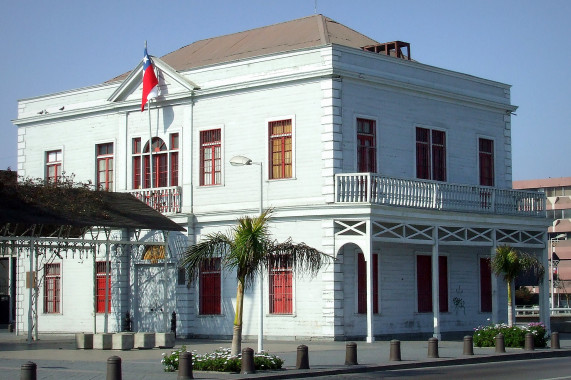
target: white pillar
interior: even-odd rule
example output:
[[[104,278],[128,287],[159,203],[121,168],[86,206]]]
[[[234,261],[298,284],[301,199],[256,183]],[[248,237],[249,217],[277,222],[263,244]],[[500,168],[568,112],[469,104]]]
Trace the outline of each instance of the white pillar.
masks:
[[[367,343],[371,343],[375,340],[374,336],[373,327],[373,280],[372,276],[373,274],[372,267],[373,263],[372,254],[371,229],[371,223],[370,219],[366,222],[367,228],[367,235],[366,250],[363,252],[366,263],[367,301],[366,299],[367,309],[367,337],[366,339]]]
[[[432,263],[432,297],[433,319],[433,336],[439,340],[441,340],[440,326],[439,299],[439,252],[438,231],[438,227],[434,225],[433,230]]]
[[[495,324],[499,323],[499,307],[500,303],[499,301],[498,282],[498,278],[492,271],[491,276],[492,302],[492,323]],[[496,253],[497,244],[496,241],[496,230],[493,230],[492,233],[493,242],[490,253],[490,260],[494,260],[493,259]]]

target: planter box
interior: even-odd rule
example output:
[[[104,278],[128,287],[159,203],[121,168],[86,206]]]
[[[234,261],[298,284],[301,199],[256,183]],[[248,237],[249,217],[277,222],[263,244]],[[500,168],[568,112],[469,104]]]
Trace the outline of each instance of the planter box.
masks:
[[[96,349],[108,350],[112,349],[112,338],[113,334],[109,333],[99,333],[93,335],[93,348]]]
[[[154,348],[155,344],[155,333],[145,332],[137,332],[139,333],[135,333],[134,340],[134,348],[141,349],[150,349]]]
[[[175,345],[175,338],[174,333],[155,333],[155,347],[162,348],[173,348]]]
[[[134,333],[114,333],[112,339],[112,348],[115,350],[130,350],[134,348]]]
[[[93,334],[91,333],[76,333],[75,336],[77,349],[93,349]]]

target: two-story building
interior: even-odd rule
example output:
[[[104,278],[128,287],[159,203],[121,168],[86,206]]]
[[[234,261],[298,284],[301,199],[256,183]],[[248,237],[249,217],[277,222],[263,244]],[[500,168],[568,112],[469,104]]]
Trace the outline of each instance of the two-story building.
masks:
[[[509,244],[546,258],[545,196],[538,192],[512,190],[511,113],[517,108],[510,102],[510,85],[423,64],[410,58],[410,44],[398,41],[383,44],[319,14],[305,18],[195,42],[153,61],[160,85],[159,96],[141,113],[142,63],[123,75],[99,85],[21,100],[18,106],[18,171],[20,175],[53,179],[64,172],[114,192],[129,192],[156,208],[189,231],[184,235],[172,235],[171,254],[142,250],[136,255],[111,255],[111,331],[120,329],[124,311],[129,309],[135,330],[164,330],[164,315],[176,310],[179,335],[231,336],[236,292],[235,274],[222,272],[216,263],[204,267],[198,283],[189,287],[176,268],[182,245],[196,243],[208,233],[228,230],[239,216],[258,213],[260,207],[274,209],[271,230],[276,239],[304,242],[336,258],[316,278],[298,277],[288,268],[268,268],[261,290],[258,283],[247,291],[244,303],[244,336],[257,335],[260,293],[264,303],[264,334],[269,337],[367,338],[398,334],[433,335],[467,331],[490,320],[506,321],[506,286],[489,272],[488,260],[498,245]],[[76,259],[55,258],[40,274],[59,291],[44,292],[39,304],[58,296],[58,310],[40,305],[40,331],[89,331],[96,281],[79,280],[96,277],[94,269]],[[18,320],[17,329],[25,330],[26,320]],[[27,302],[24,296],[18,307],[24,312]],[[544,308],[542,319],[548,323],[547,312]],[[548,303],[544,289],[541,302]]]

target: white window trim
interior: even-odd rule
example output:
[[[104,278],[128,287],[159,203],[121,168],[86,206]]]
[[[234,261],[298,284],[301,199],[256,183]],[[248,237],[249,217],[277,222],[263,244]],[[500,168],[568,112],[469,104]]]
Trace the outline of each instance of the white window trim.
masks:
[[[357,119],[362,119],[373,120],[375,123],[375,144],[376,154],[375,159],[376,169],[376,173],[380,173],[380,165],[379,154],[380,150],[379,145],[379,140],[380,130],[378,118],[376,117],[364,114],[354,114],[353,123],[353,132],[355,141],[354,158],[354,172],[357,173],[358,171],[358,158],[357,123]]]
[[[265,131],[264,135],[265,137],[265,151],[263,154],[264,170],[263,177],[265,181],[287,181],[296,179],[296,135],[297,137],[296,128],[296,118],[295,113],[291,115],[278,116],[274,117],[265,119],[264,125]],[[284,120],[288,120],[289,118],[292,122],[292,177],[288,178],[270,179],[269,171],[271,170],[269,163],[270,162],[269,151],[270,147],[269,142],[269,123],[272,122]]]
[[[116,181],[117,175],[117,156],[118,158],[117,149],[118,145],[116,139],[110,139],[112,140],[106,139],[108,140],[96,140],[94,146],[95,150],[94,161],[94,165],[93,165],[95,173],[95,179],[94,184],[97,185],[98,179],[98,175],[97,158],[98,160],[97,147],[99,145],[106,144],[110,143],[113,144],[113,155],[112,153],[113,161],[113,183],[112,188],[108,191],[114,192],[117,187]]]
[[[449,162],[449,129],[441,127],[437,127],[420,123],[414,123],[413,126],[412,140],[413,142],[413,160],[412,162],[413,166],[412,178],[419,180],[431,181],[448,183],[452,182],[449,177],[449,171],[450,167]],[[416,147],[416,128],[418,127],[426,129],[441,131],[445,133],[445,139],[446,149],[445,153],[446,167],[445,176],[446,174],[446,181],[441,181],[433,180],[432,152],[430,149],[430,179],[419,179],[416,175],[417,171],[416,162],[417,164]]]
[[[270,303],[270,299],[269,294],[270,294],[269,281],[269,270],[264,269],[264,279],[263,283],[264,289],[263,288],[264,296],[264,313],[266,317],[273,318],[297,318],[296,301],[297,297],[296,294],[297,284],[296,277],[295,273],[292,268],[292,314],[280,314],[270,313],[269,307]],[[260,289],[257,289],[258,294]]]
[[[218,124],[196,128],[195,131],[194,141],[196,141],[196,147],[194,157],[193,157],[197,167],[192,171],[196,172],[190,175],[196,175],[195,185],[193,187],[198,190],[204,190],[221,187],[225,186],[226,161],[225,154],[225,124]],[[200,185],[201,176],[202,174],[200,169],[201,155],[201,147],[200,136],[202,131],[220,129],[221,133],[221,173],[220,184],[206,185]],[[180,133],[179,135],[179,151],[180,149]],[[180,182],[180,174],[179,176],[179,184]],[[179,161],[180,159],[180,153],[179,155]]]
[[[492,188],[498,187],[498,177],[497,172],[498,174],[497,168],[498,170],[497,161],[497,142],[495,138],[487,135],[476,134],[476,160],[477,164],[476,169],[476,182],[480,187],[480,160],[479,139],[485,139],[493,141],[493,162],[494,180],[494,184]]]
[[[43,150],[43,158],[42,160],[44,164],[43,167],[43,176],[44,180],[47,180],[48,172],[47,168],[48,166],[48,152],[57,151],[59,150],[61,153],[61,174],[62,176],[65,171],[64,163],[65,159],[65,155],[64,146],[56,146],[58,147],[54,147],[48,148]]]
[[[224,274],[224,270],[222,266],[222,258],[221,258],[220,275],[220,314],[201,314],[200,303],[200,270],[198,278],[195,282],[195,287],[194,285],[196,295],[195,299],[195,303],[196,317],[201,318],[218,318],[225,317],[224,298],[224,280],[225,276]],[[181,286],[187,286],[185,285],[178,285]]]

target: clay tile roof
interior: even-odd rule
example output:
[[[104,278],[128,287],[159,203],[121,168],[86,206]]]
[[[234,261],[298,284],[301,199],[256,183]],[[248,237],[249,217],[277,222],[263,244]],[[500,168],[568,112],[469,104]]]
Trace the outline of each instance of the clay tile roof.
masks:
[[[364,46],[378,44],[378,42],[339,23],[322,15],[315,15],[294,20],[241,32],[207,39],[195,42],[183,47],[160,58],[177,71],[182,71],[198,67],[227,62],[264,55],[332,44],[336,44],[356,48],[360,48]],[[124,74],[112,80],[124,79],[128,74]]]

